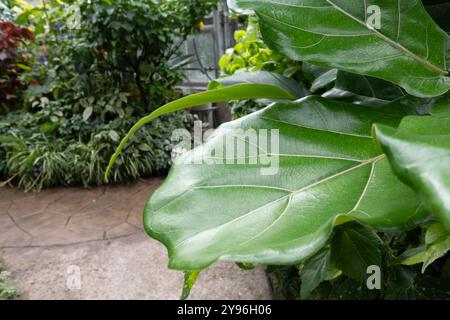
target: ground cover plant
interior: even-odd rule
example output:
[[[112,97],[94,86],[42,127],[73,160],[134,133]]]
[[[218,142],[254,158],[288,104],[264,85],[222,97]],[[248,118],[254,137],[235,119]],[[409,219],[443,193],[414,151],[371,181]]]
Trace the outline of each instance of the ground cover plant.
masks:
[[[268,107],[222,126],[201,146],[177,158],[166,181],[147,203],[144,212],[145,229],[150,236],[160,241],[167,247],[170,260],[168,267],[186,272],[183,299],[187,296],[200,272],[219,260],[234,262],[245,269],[257,264],[268,266],[277,296],[288,298],[418,299],[427,298],[448,299],[449,288],[450,210],[450,114],[448,56],[450,38],[441,14],[436,15],[435,2],[428,1],[298,0],[237,0],[238,7],[254,13],[258,20],[264,42],[272,50],[301,63],[303,71],[317,77],[311,92],[318,92],[334,81],[334,87],[320,95],[305,92],[303,84],[279,74],[264,72],[243,73],[214,81],[209,91],[180,99],[165,105],[139,121],[122,141],[111,160],[106,176],[128,141],[141,127],[162,115],[194,105],[227,100],[272,99]],[[224,154],[222,142],[240,130],[271,131],[278,139],[258,143],[256,158],[266,161],[252,161],[250,157]],[[267,171],[275,156],[278,162],[273,175],[261,174]],[[256,142],[245,137],[241,142],[249,151]],[[439,12],[449,12],[449,3],[439,2]]]

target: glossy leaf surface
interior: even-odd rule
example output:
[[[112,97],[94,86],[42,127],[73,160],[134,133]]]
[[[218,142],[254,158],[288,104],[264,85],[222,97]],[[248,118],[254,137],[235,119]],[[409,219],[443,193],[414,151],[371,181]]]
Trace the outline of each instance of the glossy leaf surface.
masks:
[[[447,65],[449,61],[447,49],[449,41],[448,35],[442,31],[427,13],[420,0],[396,1],[374,0],[369,1],[361,0],[236,0],[242,8],[254,10],[260,19],[261,31],[266,42],[271,48],[293,59],[309,62],[316,65],[332,67],[355,73],[381,78],[399,85],[412,95],[423,97],[438,96],[448,91],[450,87]]]
[[[217,79],[211,82],[208,87],[208,90],[218,89],[222,87],[227,87],[235,85],[244,84],[254,84],[271,85],[279,88],[285,91],[290,93],[293,97],[297,98],[302,98],[310,94],[303,84],[299,83],[294,80],[275,73],[264,71],[259,71],[257,72],[246,72],[238,73],[234,75]]]
[[[294,103],[279,103],[243,118],[221,126],[205,144],[177,158],[167,180],[154,194],[145,208],[144,218],[146,231],[154,238],[165,244],[169,251],[171,269],[200,270],[219,260],[269,264],[294,264],[319,251],[329,237],[334,225],[354,220],[379,229],[394,229],[411,228],[426,217],[415,193],[396,178],[377,143],[371,136],[372,123],[382,123],[388,126],[396,126],[401,118],[381,111],[311,96]],[[278,141],[264,135],[257,145],[257,157],[224,153],[224,141],[230,138],[234,145],[241,141],[247,151],[255,147],[255,141],[247,139],[246,134],[266,132],[262,130],[278,130]],[[270,143],[264,144],[265,138],[269,139]]]

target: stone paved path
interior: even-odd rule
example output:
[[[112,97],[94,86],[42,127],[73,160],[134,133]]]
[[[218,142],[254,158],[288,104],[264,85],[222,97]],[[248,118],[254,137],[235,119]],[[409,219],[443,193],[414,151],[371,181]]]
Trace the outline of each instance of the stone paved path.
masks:
[[[77,188],[58,188],[45,190],[40,193],[25,193],[21,190],[8,188],[0,188],[0,256],[3,256],[7,269],[12,272],[13,282],[21,291],[23,299],[178,299],[182,283],[182,273],[167,270],[167,254],[164,247],[144,234],[142,227],[142,208],[149,197],[162,181],[161,179],[151,179],[124,186],[112,186],[88,190]],[[251,271],[243,271],[230,264],[219,263],[202,274],[192,293],[191,299],[270,299],[270,291],[264,272],[259,269]]]

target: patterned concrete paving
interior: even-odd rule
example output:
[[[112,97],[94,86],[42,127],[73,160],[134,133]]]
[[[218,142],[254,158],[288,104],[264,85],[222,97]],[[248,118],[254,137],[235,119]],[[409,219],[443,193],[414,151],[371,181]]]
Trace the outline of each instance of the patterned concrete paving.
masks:
[[[21,190],[9,188],[0,188],[0,255],[4,258],[7,268],[13,273],[13,281],[20,290],[24,299],[177,299],[182,283],[182,275],[178,272],[166,270],[167,254],[163,246],[145,235],[142,226],[142,209],[146,201],[163,180],[151,179],[124,186],[111,186],[89,190],[78,188],[58,188],[45,190],[40,193],[25,193]],[[198,285],[194,289],[192,297],[198,299],[265,299],[270,298],[270,290],[263,271],[258,269],[247,273],[229,264],[218,264],[201,275]],[[80,269],[84,285],[75,290],[66,284],[73,266]]]

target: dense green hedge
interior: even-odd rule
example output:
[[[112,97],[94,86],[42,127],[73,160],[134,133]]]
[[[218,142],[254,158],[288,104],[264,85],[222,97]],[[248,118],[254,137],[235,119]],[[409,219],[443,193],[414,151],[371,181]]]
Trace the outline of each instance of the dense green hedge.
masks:
[[[28,189],[40,189],[48,186],[81,184],[87,186],[104,184],[103,176],[107,163],[119,140],[138,118],[152,111],[155,107],[179,97],[181,93],[173,88],[183,80],[184,75],[180,68],[186,59],[177,51],[188,35],[199,30],[201,21],[215,6],[216,0],[173,1],[149,0],[52,1],[45,5],[26,8],[12,0],[6,4],[15,10],[2,10],[2,19],[9,19],[22,29],[29,28],[35,36],[35,40],[15,41],[10,54],[18,59],[10,59],[5,70],[14,70],[14,96],[9,95],[8,106],[0,110],[0,174],[1,178]],[[191,129],[193,118],[189,113],[183,111],[165,117],[150,126],[131,141],[125,156],[121,157],[111,177],[111,182],[124,182],[166,171],[170,163],[171,143],[170,138],[173,130],[180,128]],[[2,72],[1,79],[11,79],[10,73]]]

